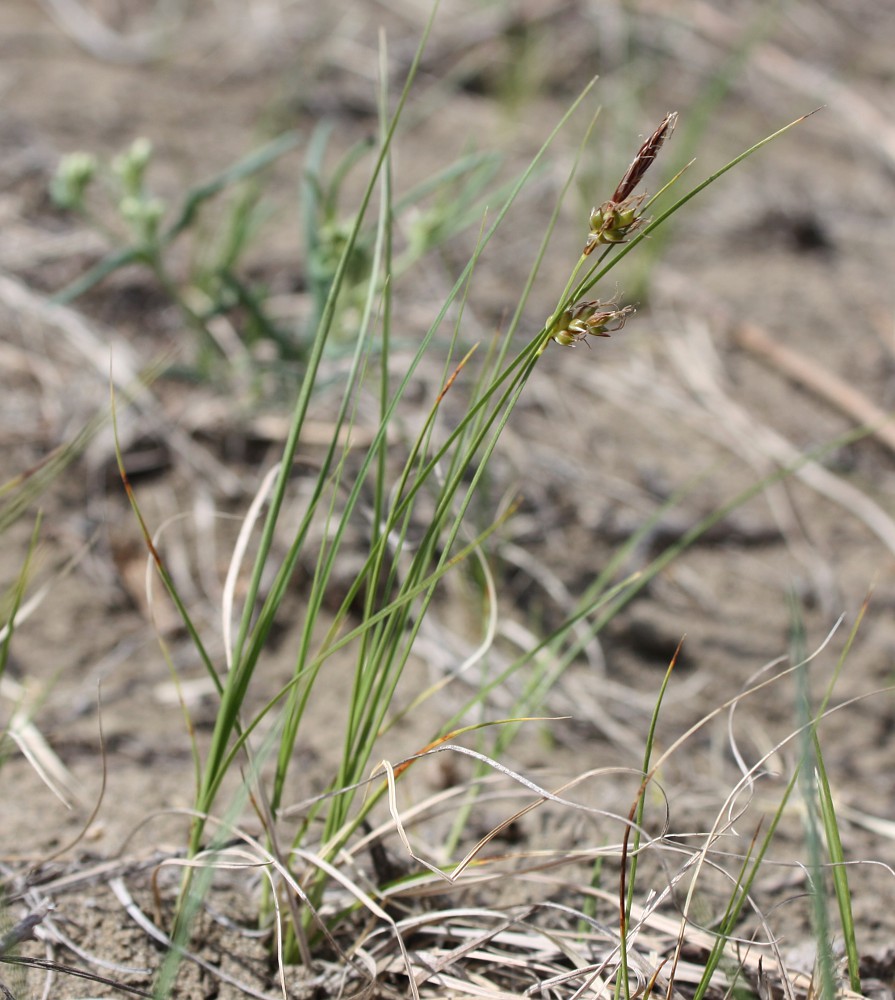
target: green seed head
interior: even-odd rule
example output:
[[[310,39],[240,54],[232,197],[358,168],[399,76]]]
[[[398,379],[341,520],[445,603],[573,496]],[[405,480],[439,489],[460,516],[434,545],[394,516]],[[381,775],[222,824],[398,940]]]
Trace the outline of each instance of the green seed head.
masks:
[[[113,171],[119,178],[124,194],[137,197],[142,193],[143,189],[145,174],[152,155],[152,144],[147,138],[143,137],[135,139],[128,150],[114,158],[111,165]]]
[[[165,202],[161,199],[127,195],[119,201],[119,211],[122,217],[128,224],[138,242],[145,244],[153,243],[157,237],[160,224],[166,209]]]
[[[52,181],[50,191],[52,198],[57,205],[66,209],[78,209],[83,207],[85,192],[94,177],[98,166],[96,158],[91,154],[83,152],[74,152],[62,158]]]

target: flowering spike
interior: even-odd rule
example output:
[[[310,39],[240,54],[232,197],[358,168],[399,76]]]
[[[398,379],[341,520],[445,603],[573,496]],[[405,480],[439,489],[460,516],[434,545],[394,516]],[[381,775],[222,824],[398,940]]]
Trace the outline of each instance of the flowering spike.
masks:
[[[634,191],[653,162],[662,146],[674,129],[678,116],[676,112],[668,113],[653,134],[643,143],[628,168],[611,199],[613,203],[622,203]]]
[[[564,311],[551,324],[551,338],[561,346],[572,346],[585,340],[587,336],[609,337],[610,333],[623,329],[628,317],[636,310],[632,304],[619,308],[615,302],[604,303],[598,300],[583,301]]]
[[[637,214],[646,195],[641,194],[627,199],[620,203],[609,201],[592,210],[590,217],[591,230],[588,236],[583,254],[589,255],[597,245],[622,243],[643,224],[643,219]]]
[[[610,199],[590,212],[590,230],[583,252],[586,257],[599,245],[623,243],[644,221],[639,212],[646,194],[634,196],[633,192],[655,159],[661,147],[674,128],[678,116],[676,112],[667,114],[656,130],[641,146]]]

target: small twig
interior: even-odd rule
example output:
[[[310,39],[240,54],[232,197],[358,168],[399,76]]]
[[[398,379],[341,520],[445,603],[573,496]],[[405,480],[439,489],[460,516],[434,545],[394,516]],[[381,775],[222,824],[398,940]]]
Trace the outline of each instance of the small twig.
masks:
[[[45,902],[28,914],[0,937],[0,955],[6,955],[14,947],[23,941],[34,939],[34,929],[44,921],[51,908],[49,902]]]
[[[753,324],[743,324],[734,331],[735,342],[838,409],[861,425],[871,428],[874,436],[891,451],[895,452],[895,415],[885,412],[854,387],[813,360],[773,339],[766,331]]]

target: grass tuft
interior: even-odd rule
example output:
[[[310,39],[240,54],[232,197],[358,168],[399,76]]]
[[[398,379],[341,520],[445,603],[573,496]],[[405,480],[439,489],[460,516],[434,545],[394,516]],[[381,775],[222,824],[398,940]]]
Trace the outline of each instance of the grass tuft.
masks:
[[[668,204],[681,172],[652,197],[641,187],[678,121],[670,112],[640,145],[612,193],[581,220],[581,250],[546,320],[532,331],[523,322],[579,161],[571,170],[506,327],[470,347],[466,321],[485,255],[554,140],[592,92],[589,83],[514,183],[500,184],[496,158],[470,153],[406,194],[394,190],[393,160],[431,25],[430,20],[392,108],[383,43],[378,135],[351,148],[333,168],[326,168],[332,125],[319,125],[305,151],[301,186],[310,311],[301,329],[284,330],[272,319],[264,290],[248,282],[240,267],[263,221],[260,174],[298,143],[284,135],[188,193],[172,219],[148,188],[152,146],[137,142],[108,168],[83,155],[65,161],[53,187],[58,204],[87,215],[93,180],[105,171],[124,233],[123,243],[56,298],[68,303],[126,264],[147,265],[198,336],[202,348],[220,348],[213,321],[239,311],[245,347],[265,342],[300,375],[283,449],[248,503],[223,586],[220,635],[208,635],[170,571],[163,531],[152,532],[118,444],[118,470],[155,571],[170,596],[217,698],[212,732],[206,741],[181,697],[196,772],[185,857],[167,860],[155,873],[159,900],[170,868],[180,879],[176,910],[144,925],[166,952],[152,996],[174,996],[180,964],[203,960],[190,952],[191,936],[222,871],[255,876],[252,899],[286,996],[286,968],[300,963],[329,992],[395,987],[407,996],[610,995],[625,999],[686,991],[695,999],[748,987],[784,966],[757,891],[795,790],[802,790],[821,992],[832,999],[837,989],[825,881],[829,873],[846,943],[850,987],[861,988],[845,858],[818,733],[830,697],[814,712],[808,699],[804,639],[794,627],[790,667],[754,682],[661,749],[658,732],[681,646],[661,682],[638,768],[586,770],[557,784],[510,767],[505,760],[514,738],[545,720],[543,705],[566,669],[621,608],[722,517],[793,469],[769,475],[699,522],[634,575],[618,580],[620,568],[655,522],[645,524],[588,588],[570,600],[562,621],[507,662],[496,651],[501,594],[492,566],[492,544],[519,509],[516,496],[491,504],[486,490],[502,435],[549,350],[589,347],[625,327],[636,310],[605,284],[610,272],[698,194],[803,118],[768,136]],[[797,730],[751,764],[734,752],[743,773],[711,828],[688,840],[674,833],[661,770],[722,713],[791,675],[804,684]],[[482,594],[480,642],[451,676],[428,684],[402,707],[399,694],[440,594],[465,572]],[[477,223],[475,249],[418,337],[405,316],[401,285],[427,255]],[[333,682],[342,685],[341,714],[330,735],[336,763],[325,787],[294,803],[302,741],[315,724],[316,696]],[[166,257],[173,242],[197,228],[204,204],[228,190],[234,197],[218,240],[184,283],[173,279]],[[380,759],[384,739],[401,722],[417,722],[448,685],[482,667],[465,705],[442,708],[414,751],[394,760]],[[793,743],[801,753],[774,806],[757,819],[747,814],[769,758]],[[582,837],[558,848],[514,841],[515,830],[555,814],[581,824]],[[285,620],[296,617],[289,675],[271,698],[260,683]],[[404,794],[416,774],[436,763],[466,774],[420,804]],[[311,475],[298,482],[299,449],[312,421],[328,431]],[[421,409],[410,398],[420,372],[435,364],[440,375]],[[493,719],[488,696],[515,683],[510,712]],[[347,209],[349,182],[364,168],[369,172],[357,203]],[[11,624],[0,649],[1,676],[12,636]],[[687,959],[694,945],[703,951],[695,974]],[[25,591],[16,590],[12,624]]]

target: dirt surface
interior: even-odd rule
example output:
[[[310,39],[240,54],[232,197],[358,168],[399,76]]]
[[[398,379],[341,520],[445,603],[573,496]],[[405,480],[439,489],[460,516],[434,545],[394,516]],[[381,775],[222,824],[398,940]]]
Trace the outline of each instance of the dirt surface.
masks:
[[[636,292],[639,313],[612,339],[546,352],[504,434],[480,508],[488,519],[510,495],[522,497],[493,550],[500,591],[499,664],[558,623],[628,541],[636,540],[612,578],[636,572],[765,477],[774,481],[722,515],[613,617],[556,684],[538,714],[568,718],[528,726],[501,762],[553,787],[590,768],[638,769],[661,678],[682,636],[687,637],[659,719],[659,752],[757,681],[781,678],[714,718],[662,764],[653,833],[667,820],[670,842],[693,845],[726,812],[745,808],[727,842],[734,855],[775,807],[801,750],[799,683],[786,669],[797,607],[813,659],[807,683],[818,707],[870,588],[874,594],[836,685],[820,736],[839,814],[862,956],[877,955],[895,933],[892,652],[895,648],[895,465],[891,432],[848,438],[894,400],[895,133],[885,113],[895,97],[891,60],[895,7],[881,2],[788,4],[775,14],[748,3],[479,3],[445,0],[396,146],[395,189],[401,192],[472,150],[502,153],[501,179],[521,170],[594,72],[601,78],[523,193],[474,273],[461,340],[487,340],[512,314],[590,115],[604,108],[525,311],[520,336],[532,337],[553,307],[585,238],[589,208],[609,196],[640,141],[670,109],[681,114],[660,166],[665,178],[696,156],[682,183],[689,186],[765,135],[821,105],[826,107],[723,178],[610,278],[624,303]],[[297,192],[314,126],[331,120],[331,161],[376,130],[377,31],[385,29],[395,100],[428,12],[415,0],[384,4],[200,3],[173,24],[171,9],[107,0],[89,8],[111,33],[94,31],[84,10],[67,26],[31,0],[6,0],[0,26],[0,352],[0,479],[32,469],[106,405],[110,354],[121,378],[159,360],[195,367],[196,339],[146,272],[128,267],[56,313],[44,303],[109,249],[107,236],[53,207],[46,192],[59,155],[81,149],[109,157],[144,135],[154,143],[151,186],[170,202],[282,131],[295,129],[300,143],[265,176],[272,214],[245,267],[297,324],[309,308]],[[38,507],[43,513],[31,592],[52,581],[38,609],[15,630],[2,694],[4,719],[23,704],[73,780],[68,809],[47,789],[15,746],[6,748],[0,842],[12,923],[54,901],[27,953],[72,963],[89,954],[111,964],[93,970],[146,989],[162,954],[126,908],[126,891],[152,912],[149,876],[162,857],[182,858],[194,786],[189,737],[157,631],[182,683],[200,748],[214,725],[214,693],[190,644],[161,600],[151,616],[145,594],[145,549],[116,472],[108,426],[3,536],[0,582],[11,589],[24,565]],[[220,593],[239,521],[280,447],[289,412],[290,368],[253,382],[218,369],[197,380],[165,374],[122,426],[130,471],[148,524],[164,528],[173,571],[215,656],[221,656]],[[256,882],[222,874],[197,937],[206,967],[185,963],[178,997],[243,996],[222,971],[264,995],[277,995],[263,943],[248,935]],[[803,805],[794,797],[755,893],[782,950],[804,965],[811,943]],[[462,661],[480,641],[481,615],[470,581],[449,582],[420,638],[397,708]],[[403,327],[397,365],[433,319],[473,247],[476,226],[396,283]],[[322,791],[332,775],[351,663],[335,663],[299,747],[292,802]],[[467,675],[385,737],[381,755],[395,761],[423,747],[481,679]],[[554,803],[515,832],[532,851],[619,838],[617,826],[591,830]],[[308,558],[251,704],[261,706],[291,675]],[[579,798],[626,816],[638,781],[625,772],[600,775]],[[469,773],[444,755],[425,762],[409,796],[429,794]],[[415,388],[420,424],[443,380],[438,356]],[[321,447],[308,440],[289,502],[301,507]],[[339,980],[289,971],[292,995],[329,995]],[[763,780],[726,802],[741,775],[737,754],[751,766],[768,754]],[[58,976],[47,996],[109,995],[107,989]],[[487,714],[505,718],[523,677],[494,692]],[[417,836],[436,861],[447,820],[435,817]],[[499,803],[483,808],[469,844],[507,814]],[[542,889],[505,888],[500,905],[530,902]],[[191,262],[190,240],[175,248],[171,267],[185,274]],[[342,193],[346,218],[365,169],[356,170]],[[177,874],[166,867],[159,881],[169,907]],[[323,427],[333,408],[325,393],[318,403]],[[655,867],[660,886],[679,861]],[[706,886],[706,913],[718,902]]]

